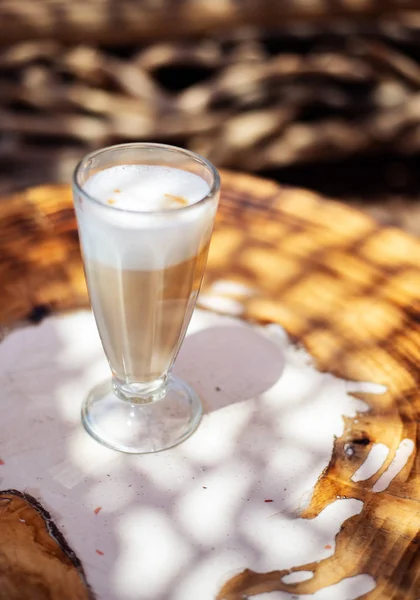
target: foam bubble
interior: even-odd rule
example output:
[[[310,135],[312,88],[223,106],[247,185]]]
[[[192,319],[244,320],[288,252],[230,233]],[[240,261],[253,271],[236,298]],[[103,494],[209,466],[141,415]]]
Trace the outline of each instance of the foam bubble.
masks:
[[[175,265],[196,255],[209,242],[218,201],[199,203],[210,191],[208,183],[198,175],[175,168],[144,165],[119,165],[96,173],[85,183],[84,190],[104,205],[87,201],[76,202],[76,209],[82,246],[85,257],[117,268],[136,270],[157,270]],[[187,205],[189,210],[176,210]]]

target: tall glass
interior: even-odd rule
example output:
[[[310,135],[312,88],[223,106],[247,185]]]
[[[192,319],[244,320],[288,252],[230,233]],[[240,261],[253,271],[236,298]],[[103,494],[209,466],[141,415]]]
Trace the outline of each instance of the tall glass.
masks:
[[[202,412],[201,400],[189,385],[170,373],[184,337],[196,302],[205,266],[219,195],[220,182],[217,170],[205,159],[189,151],[161,144],[132,143],[105,148],[86,156],[75,169],[73,180],[73,193],[86,278],[92,307],[102,344],[112,372],[112,378],[93,389],[82,404],[82,421],[88,432],[101,443],[116,450],[132,453],[155,452],[177,444],[189,436],[198,425]],[[134,171],[134,183],[124,179],[127,189],[118,189],[120,179],[116,178],[111,190],[106,189],[115,173],[121,174],[121,169]],[[188,203],[188,183],[191,179],[194,185],[194,203]],[[161,191],[162,195],[158,209],[153,204]],[[120,202],[118,198],[125,198],[129,205]],[[140,171],[141,178],[136,179],[136,169]]]

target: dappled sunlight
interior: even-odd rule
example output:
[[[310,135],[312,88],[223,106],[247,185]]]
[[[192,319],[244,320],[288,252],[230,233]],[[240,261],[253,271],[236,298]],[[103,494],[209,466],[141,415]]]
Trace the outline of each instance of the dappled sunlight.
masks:
[[[90,485],[85,497],[86,501],[86,505],[91,507],[92,511],[100,507],[101,519],[105,518],[112,513],[119,512],[126,507],[136,503],[139,495],[135,487],[127,484],[127,477],[123,476],[120,481],[114,481],[110,487],[114,487],[114,493],[109,493],[104,486],[104,478],[97,479],[97,482]],[[98,476],[101,477],[108,477],[107,473]]]
[[[121,548],[120,556],[113,569],[112,581],[115,592],[125,599],[158,598],[167,596],[175,578],[181,569],[188,566],[193,557],[193,552],[184,533],[175,528],[170,517],[157,507],[150,507],[146,506],[131,508],[118,521],[116,533],[119,544]]]
[[[243,533],[249,543],[255,550],[253,566],[256,570],[270,571],[276,569],[289,569],[302,564],[323,560],[334,554],[335,548],[335,537],[345,521],[361,512],[363,504],[360,500],[352,499],[342,499],[334,502],[329,505],[314,519],[289,518],[273,513],[274,509],[265,507],[258,513],[251,510],[246,511],[240,524]]]
[[[97,594],[111,600],[179,600],[214,599],[226,580],[249,567],[257,570],[290,569],[333,556],[335,551],[335,539],[345,521],[359,514],[364,504],[357,499],[337,499],[310,520],[299,515],[308,504],[316,484],[331,458],[335,437],[344,433],[343,415],[354,417],[369,406],[349,394],[349,383],[316,370],[308,353],[292,345],[281,327],[255,327],[237,320],[201,311],[196,312],[174,370],[200,393],[206,411],[199,429],[185,443],[161,453],[140,456],[119,454],[100,445],[85,432],[80,421],[80,405],[88,390],[109,373],[91,313],[84,311],[45,320],[41,325],[20,330],[9,337],[0,347],[0,354],[21,356],[21,366],[17,371],[10,361],[2,364],[1,378],[7,391],[5,403],[19,402],[22,408],[10,422],[10,435],[2,447],[2,488],[28,489],[49,508],[68,540],[82,560],[89,580]],[[30,431],[31,469],[25,469],[25,452],[22,431]],[[30,376],[15,382],[10,373],[24,375],[28,357],[32,357]],[[14,455],[19,451],[19,470],[15,468]]]
[[[232,460],[226,465],[221,465],[200,478],[206,485],[193,485],[188,492],[184,491],[174,507],[175,516],[196,542],[201,546],[204,540],[207,546],[220,544],[232,535],[231,543],[235,545],[236,520],[238,515],[242,513],[245,502],[252,491],[254,474],[249,472],[249,465],[238,460]]]
[[[76,424],[74,430],[68,434],[66,441],[67,452],[64,461],[60,463],[55,463],[51,473],[54,479],[59,480],[66,487],[71,488],[84,479],[86,475],[92,475],[96,477],[105,476],[111,466],[116,470],[123,462],[122,457],[118,455],[114,452],[101,446],[91,438],[87,434],[80,426],[80,415],[79,418],[79,423]]]
[[[193,600],[204,598],[213,600],[226,580],[238,574],[243,568],[243,564],[253,558],[242,548],[238,548],[229,542],[229,537],[226,541],[216,552],[211,549],[205,554],[197,557],[194,563],[190,563],[189,567],[182,572],[174,586],[173,591],[169,592],[169,597],[172,600],[184,600],[187,598]]]
[[[150,482],[158,492],[172,491],[182,493],[186,481],[190,480],[192,481],[197,474],[197,470],[191,462],[184,456],[180,453],[175,455],[175,450],[168,450],[172,455],[169,461],[166,451],[152,456],[144,456],[145,460],[140,462],[137,457],[128,457],[128,464],[130,464],[130,472],[134,474],[131,477],[145,479],[145,482]]]
[[[247,433],[257,412],[256,401],[250,400],[237,406],[232,405],[223,407],[223,420],[216,412],[208,413],[201,423],[200,432],[190,438],[183,448],[183,453],[193,464],[209,467],[222,464],[223,460],[229,460],[235,453],[236,448],[241,444],[246,444]],[[219,403],[219,396],[226,398],[220,391],[216,396],[216,407]],[[249,436],[249,442],[255,443],[254,437]],[[203,443],[203,434],[206,434],[204,445]]]

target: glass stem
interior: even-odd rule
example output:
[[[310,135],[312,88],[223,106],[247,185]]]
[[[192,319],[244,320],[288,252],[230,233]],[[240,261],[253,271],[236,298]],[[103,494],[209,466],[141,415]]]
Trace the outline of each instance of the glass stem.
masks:
[[[148,404],[164,398],[166,393],[166,385],[168,377],[167,372],[159,378],[153,381],[145,383],[141,382],[127,382],[119,380],[116,376],[113,376],[112,384],[115,394],[122,400],[130,403],[131,404]]]

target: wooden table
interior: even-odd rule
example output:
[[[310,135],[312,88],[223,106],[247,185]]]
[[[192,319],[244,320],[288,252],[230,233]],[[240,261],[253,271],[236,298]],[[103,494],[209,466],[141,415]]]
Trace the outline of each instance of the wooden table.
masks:
[[[398,230],[382,228],[368,217],[341,204],[323,199],[308,191],[284,188],[263,179],[225,172],[222,176],[223,190],[217,225],[213,238],[201,302],[256,323],[281,323],[293,339],[304,345],[316,361],[317,367],[345,380],[368,381],[387,386],[386,394],[364,396],[371,410],[346,421],[344,434],[335,441],[333,455],[302,517],[311,519],[338,497],[355,498],[363,502],[361,513],[346,521],[336,539],[335,553],[325,560],[307,566],[316,572],[312,580],[296,584],[294,594],[309,594],[357,573],[368,573],[375,579],[376,587],[363,598],[415,600],[420,597],[419,503],[420,499],[419,462],[417,447],[420,401],[418,387],[420,352],[420,242]],[[2,283],[0,318],[6,330],[27,317],[36,323],[49,313],[87,306],[87,302],[70,191],[67,187],[44,186],[4,199],[0,205],[0,279]],[[81,566],[59,535],[57,541],[48,535],[44,511],[25,497],[5,492],[0,497],[0,598],[17,598],[24,588],[28,598],[88,598],[90,593],[84,585]],[[251,568],[231,578],[219,593],[218,599],[237,600],[264,592],[290,589],[280,581],[286,571],[253,572]],[[355,481],[350,479],[377,442],[390,449],[380,469],[366,480]],[[378,481],[392,463],[394,474],[382,492]],[[219,286],[225,279],[241,284],[249,293],[237,295],[235,286]],[[46,576],[52,595],[38,583]],[[411,443],[408,453],[400,444],[405,439]],[[17,551],[2,556],[2,550],[12,547]],[[33,567],[26,571],[27,559]]]

